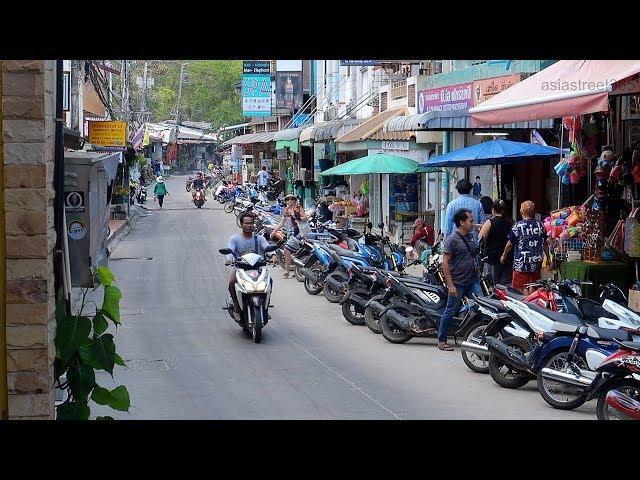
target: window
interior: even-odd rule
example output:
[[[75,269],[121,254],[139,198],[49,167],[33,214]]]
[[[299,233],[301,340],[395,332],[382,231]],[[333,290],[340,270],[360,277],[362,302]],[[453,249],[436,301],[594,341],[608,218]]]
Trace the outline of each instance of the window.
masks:
[[[416,103],[416,84],[412,84],[408,86],[408,94],[407,92],[408,100],[408,106],[411,107],[415,107]]]
[[[406,80],[400,80],[402,81],[392,82],[391,87],[391,100],[397,100],[403,98],[407,96],[407,84]]]
[[[381,93],[380,106],[380,112],[382,112],[386,110],[387,108],[387,92],[383,92]]]

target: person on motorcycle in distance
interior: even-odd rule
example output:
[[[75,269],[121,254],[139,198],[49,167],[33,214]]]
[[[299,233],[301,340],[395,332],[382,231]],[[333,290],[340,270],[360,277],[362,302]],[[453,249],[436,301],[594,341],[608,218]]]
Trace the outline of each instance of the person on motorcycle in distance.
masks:
[[[265,237],[261,235],[255,235],[254,230],[254,225],[255,215],[250,212],[244,212],[240,214],[239,219],[243,233],[231,236],[228,243],[228,247],[233,253],[228,255],[224,265],[230,265],[234,263],[234,259],[238,258],[248,253],[255,253],[264,256],[265,250],[270,244]],[[234,306],[235,312],[239,315],[241,309],[235,293],[235,285],[237,281],[235,270],[231,274],[229,281],[229,290]]]
[[[300,248],[300,243],[296,236],[300,233],[298,222],[307,222],[307,216],[305,210],[298,205],[298,200],[295,195],[290,194],[285,197],[286,206],[282,213],[280,221],[270,236],[282,241],[282,236],[281,229],[287,236],[287,240],[284,247],[285,265],[285,271],[282,278],[289,278],[289,271],[292,258],[291,254]]]
[[[192,186],[192,199],[195,200],[195,194],[197,190],[201,190],[202,192],[203,198],[206,202],[206,198],[204,198],[204,181],[202,172],[196,172],[196,177],[193,181]]]

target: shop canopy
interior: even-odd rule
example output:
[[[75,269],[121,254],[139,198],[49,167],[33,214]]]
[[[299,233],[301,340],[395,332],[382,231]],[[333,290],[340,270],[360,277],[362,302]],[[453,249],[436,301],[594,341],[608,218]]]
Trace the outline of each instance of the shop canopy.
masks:
[[[331,168],[320,173],[321,176],[338,175],[379,174],[400,174],[427,173],[433,170],[422,168],[415,160],[384,153],[376,153],[354,160],[349,161],[340,165]]]
[[[433,158],[420,164],[424,167],[461,167],[500,164],[511,164],[520,161],[558,157],[562,151],[558,148],[529,143],[517,142],[501,139],[493,139],[493,140],[453,151]]]
[[[625,94],[626,85],[619,83],[640,72],[640,60],[562,60],[506,89],[479,105],[470,109],[473,127],[479,127],[543,119],[558,118],[605,111],[609,109],[608,94]]]

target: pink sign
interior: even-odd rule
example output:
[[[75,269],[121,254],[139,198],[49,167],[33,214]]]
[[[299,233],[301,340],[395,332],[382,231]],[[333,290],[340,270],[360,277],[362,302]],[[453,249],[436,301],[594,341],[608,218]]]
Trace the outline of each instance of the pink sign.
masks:
[[[468,115],[468,109],[473,106],[472,83],[464,83],[440,88],[423,90],[419,91],[417,100],[418,113],[426,113],[435,111],[440,112],[448,112],[452,116],[463,116]]]

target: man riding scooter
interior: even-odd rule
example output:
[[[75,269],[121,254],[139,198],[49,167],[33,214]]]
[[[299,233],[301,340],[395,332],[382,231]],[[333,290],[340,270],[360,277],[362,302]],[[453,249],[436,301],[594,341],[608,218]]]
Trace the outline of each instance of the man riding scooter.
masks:
[[[192,186],[192,200],[196,201],[195,200],[195,195],[198,190],[200,190],[202,194],[203,199],[206,203],[206,199],[204,187],[204,181],[202,172],[197,172],[196,177],[193,181]]]

